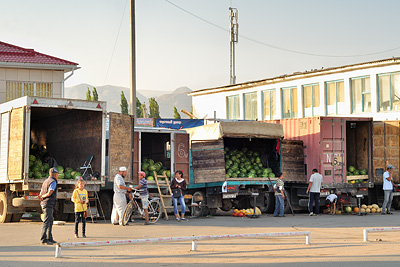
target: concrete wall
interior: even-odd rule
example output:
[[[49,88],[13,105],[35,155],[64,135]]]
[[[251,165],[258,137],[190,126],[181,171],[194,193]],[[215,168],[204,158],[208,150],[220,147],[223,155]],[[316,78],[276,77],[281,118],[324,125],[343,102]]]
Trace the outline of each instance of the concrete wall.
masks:
[[[0,68],[0,103],[6,102],[6,82],[9,81],[32,82],[40,82],[53,83],[53,89],[52,96],[56,98],[62,97],[62,82],[64,78],[64,71],[46,70],[28,69],[6,68]]]
[[[373,117],[375,121],[390,120],[398,120],[400,117],[400,111],[377,112],[377,75],[387,73],[400,72],[400,65],[393,65],[389,66],[377,67],[372,68],[349,71],[327,75],[323,75],[298,79],[260,86],[245,89],[235,90],[192,97],[194,115],[200,118],[212,118],[215,110],[217,113],[217,118],[223,119],[227,119],[226,108],[226,96],[239,95],[240,103],[240,118],[244,120],[243,103],[243,94],[251,92],[257,92],[257,116],[259,120],[263,120],[262,115],[262,91],[272,89],[276,89],[276,119],[281,119],[281,89],[287,87],[297,87],[298,118],[303,118],[303,105],[302,86],[305,85],[318,83],[320,91],[320,109],[318,113],[322,116],[326,116],[325,82],[340,80],[344,80],[344,85],[345,101],[344,110],[342,115],[356,117]],[[351,113],[351,78],[361,77],[364,76],[370,76],[371,100],[371,112],[361,113]]]

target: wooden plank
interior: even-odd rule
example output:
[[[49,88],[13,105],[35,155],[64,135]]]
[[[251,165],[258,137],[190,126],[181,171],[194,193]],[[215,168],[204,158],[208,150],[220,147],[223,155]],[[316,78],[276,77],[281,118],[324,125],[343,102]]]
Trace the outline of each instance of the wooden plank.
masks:
[[[303,142],[299,140],[283,140],[281,147],[282,171],[284,176],[284,180],[287,181],[304,182],[306,181],[304,159],[304,151]]]
[[[11,114],[10,123],[9,148],[8,157],[8,179],[13,180],[23,179],[23,156],[24,134],[24,107],[12,110]]]

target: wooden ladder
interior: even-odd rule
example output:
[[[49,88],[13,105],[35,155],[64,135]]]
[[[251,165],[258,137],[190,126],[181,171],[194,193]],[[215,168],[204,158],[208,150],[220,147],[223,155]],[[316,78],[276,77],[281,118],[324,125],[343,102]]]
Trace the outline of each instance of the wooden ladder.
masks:
[[[168,220],[169,218],[168,219],[167,209],[170,209],[174,207],[172,205],[171,207],[172,199],[172,193],[168,177],[167,178],[166,174],[164,170],[163,175],[158,175],[154,170],[154,176],[159,195],[162,208],[162,213],[163,211],[165,215],[165,219]],[[165,182],[162,182],[157,179],[159,178],[163,178]],[[162,189],[166,189],[165,193],[162,192]],[[171,203],[168,205],[165,204],[165,201],[169,201],[166,203]]]

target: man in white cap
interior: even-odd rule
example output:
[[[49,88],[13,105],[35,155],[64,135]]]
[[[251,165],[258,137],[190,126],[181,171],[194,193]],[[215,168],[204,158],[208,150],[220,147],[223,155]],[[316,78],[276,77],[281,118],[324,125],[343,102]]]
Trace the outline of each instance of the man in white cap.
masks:
[[[393,190],[393,186],[398,186],[393,182],[392,173],[394,166],[390,164],[387,166],[387,170],[383,175],[383,182],[384,198],[384,202],[382,208],[382,213],[383,215],[388,214],[394,214],[389,210],[391,209],[391,205],[393,198],[393,193],[392,195]]]
[[[114,186],[113,188],[114,192],[113,203],[113,207],[111,217],[111,223],[117,225],[117,224],[122,225],[123,213],[126,206],[127,205],[126,196],[127,191],[131,191],[132,189],[126,186],[124,179],[126,175],[127,171],[126,167],[120,167],[119,169],[119,173],[115,176],[114,181]]]

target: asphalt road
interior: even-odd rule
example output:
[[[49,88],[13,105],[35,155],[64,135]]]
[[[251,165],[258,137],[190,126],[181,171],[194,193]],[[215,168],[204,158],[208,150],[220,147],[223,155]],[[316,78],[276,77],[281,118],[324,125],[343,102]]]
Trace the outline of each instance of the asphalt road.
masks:
[[[311,231],[311,245],[305,245],[305,237],[285,237],[246,239],[225,239],[198,241],[198,251],[191,251],[191,241],[180,242],[91,247],[62,248],[61,258],[55,258],[55,246],[43,246],[39,244],[41,222],[32,220],[24,220],[19,223],[0,224],[1,245],[0,250],[0,266],[127,266],[182,266],[187,264],[202,266],[309,266],[400,266],[399,246],[400,242],[400,233],[396,232],[377,233],[369,234],[369,242],[363,242],[362,229],[374,227],[395,227],[400,225],[400,210],[391,215],[370,214],[366,216],[346,215],[322,215],[310,217],[306,214],[287,215],[283,218],[275,218],[270,215],[264,215],[257,219],[233,217],[219,211],[219,216],[198,218],[193,218],[186,222],[166,221],[162,219],[155,225],[148,226],[142,225],[142,221],[136,221],[125,227],[112,225],[105,222],[87,223],[87,239],[74,239],[74,224],[70,222],[64,225],[54,225],[53,230],[54,238],[59,242],[99,241],[203,235],[291,232],[296,231]]]

